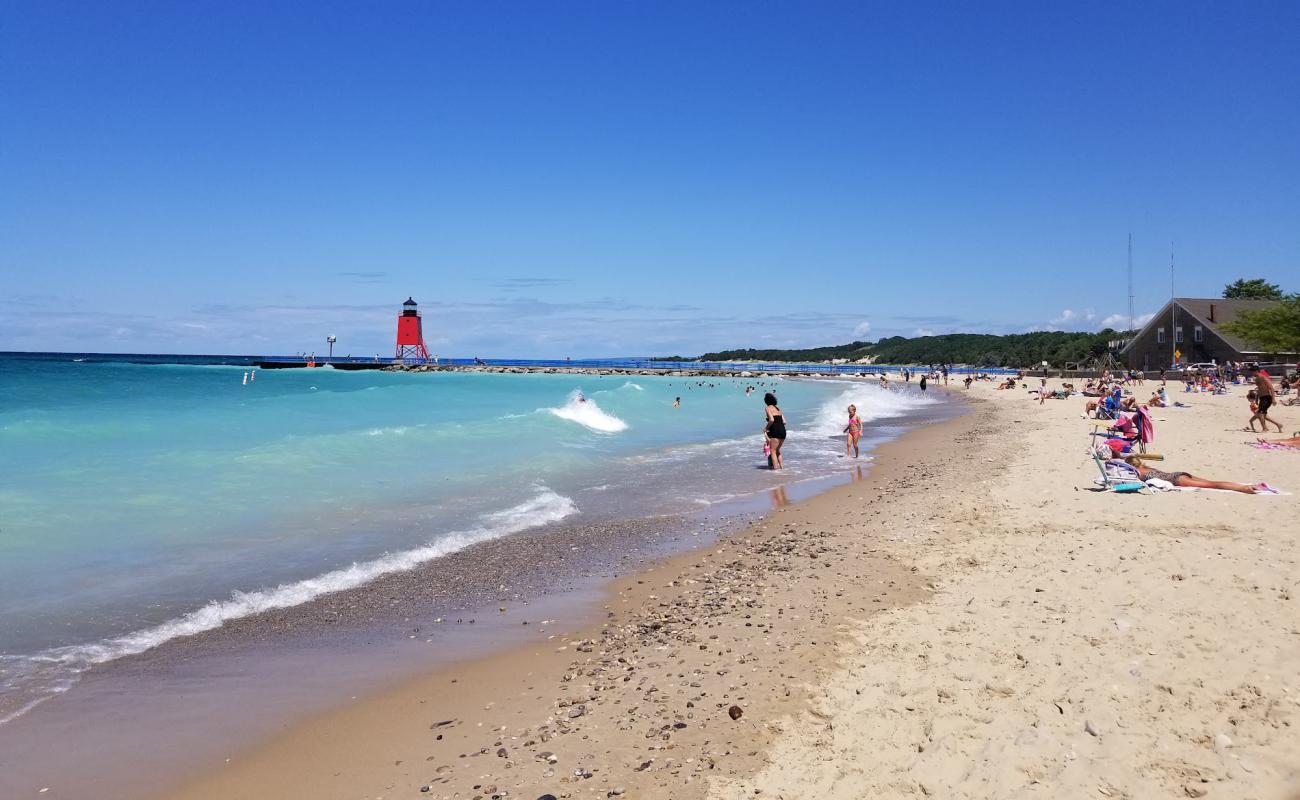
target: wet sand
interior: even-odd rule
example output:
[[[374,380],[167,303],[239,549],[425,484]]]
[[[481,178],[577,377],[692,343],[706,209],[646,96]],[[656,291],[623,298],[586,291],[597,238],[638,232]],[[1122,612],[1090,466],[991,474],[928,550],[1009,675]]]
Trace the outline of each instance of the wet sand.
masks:
[[[267,745],[249,748],[169,796],[185,800],[276,797],[349,798],[820,798],[1214,798],[1296,800],[1300,792],[1300,621],[1294,604],[1300,581],[1295,495],[1258,496],[1208,491],[1125,496],[1096,490],[1081,399],[1039,404],[1022,393],[975,386],[972,412],[883,446],[867,479],[777,511],[748,529],[613,584],[602,599],[605,623],[439,671],[295,726]],[[1300,491],[1300,455],[1245,447],[1241,397],[1192,396],[1189,409],[1156,410],[1157,442],[1165,468]]]
[[[805,706],[810,685],[839,662],[835,643],[846,619],[918,601],[928,595],[928,579],[889,552],[894,530],[887,515],[859,528],[864,506],[876,515],[925,500],[919,489],[938,479],[956,479],[964,467],[948,448],[982,423],[975,413],[919,428],[880,448],[862,480],[779,509],[753,525],[728,534],[705,549],[678,555],[608,586],[602,598],[603,623],[576,630],[555,626],[541,640],[438,670],[389,691],[295,725],[267,744],[232,752],[201,778],[164,796],[179,798],[329,797],[442,797],[637,796],[702,797],[710,777],[751,774],[762,765],[766,748],[787,717]]]
[[[326,595],[304,605],[234,620],[213,631],[172,641],[136,656],[91,669],[71,691],[38,706],[14,724],[0,727],[0,795],[59,797],[90,791],[103,798],[131,798],[164,793],[258,743],[273,739],[303,720],[438,670],[464,669],[495,674],[497,661],[483,657],[507,648],[550,646],[558,630],[571,633],[604,618],[611,578],[644,571],[668,556],[712,544],[719,535],[734,535],[763,513],[863,477],[861,468],[829,478],[798,482],[688,516],[570,521],[479,544],[416,569],[384,576],[358,589]],[[951,415],[952,408],[934,408],[926,419]]]

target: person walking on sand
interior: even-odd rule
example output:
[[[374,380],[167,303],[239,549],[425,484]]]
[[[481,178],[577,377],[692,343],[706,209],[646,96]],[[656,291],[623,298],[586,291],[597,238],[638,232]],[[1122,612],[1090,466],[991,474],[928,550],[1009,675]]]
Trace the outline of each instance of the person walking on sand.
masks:
[[[1253,370],[1253,376],[1258,396],[1258,411],[1250,418],[1249,428],[1254,431],[1254,420],[1259,419],[1263,426],[1263,431],[1267,431],[1269,423],[1275,426],[1280,434],[1283,430],[1283,426],[1278,422],[1269,418],[1268,412],[1276,397],[1276,391],[1267,372],[1256,366]]]
[[[854,458],[859,458],[859,442],[862,431],[862,421],[857,417],[856,405],[849,405],[847,409],[848,413],[848,423],[844,431],[846,434],[846,457],[851,451]]]
[[[769,392],[764,395],[766,422],[764,430],[770,449],[769,463],[771,469],[777,470],[783,469],[783,463],[781,449],[787,434],[786,423],[782,412],[773,393]]]

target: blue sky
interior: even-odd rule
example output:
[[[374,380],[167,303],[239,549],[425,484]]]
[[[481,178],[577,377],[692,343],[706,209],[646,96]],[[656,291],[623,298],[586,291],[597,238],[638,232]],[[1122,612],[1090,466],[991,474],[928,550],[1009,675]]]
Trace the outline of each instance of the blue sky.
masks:
[[[1263,276],[1300,291],[1300,3],[533,3],[3,2],[0,69],[0,349],[281,353],[323,349],[326,333],[339,336],[338,353],[390,353],[397,307],[410,294],[422,303],[430,347],[445,355],[524,356],[691,354],[731,346],[801,346],[924,332],[1095,328],[1126,311],[1125,236],[1133,233],[1139,314],[1155,310],[1169,295],[1169,244],[1176,241],[1179,295],[1212,295],[1233,278]]]

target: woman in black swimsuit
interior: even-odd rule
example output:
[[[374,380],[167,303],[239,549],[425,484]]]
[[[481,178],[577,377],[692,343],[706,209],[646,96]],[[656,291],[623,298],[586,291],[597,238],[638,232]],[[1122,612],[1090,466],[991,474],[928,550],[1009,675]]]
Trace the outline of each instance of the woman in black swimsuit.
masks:
[[[764,397],[766,418],[765,433],[768,439],[771,454],[769,460],[770,467],[775,470],[784,468],[781,456],[781,448],[787,435],[785,421],[774,394],[769,392]]]

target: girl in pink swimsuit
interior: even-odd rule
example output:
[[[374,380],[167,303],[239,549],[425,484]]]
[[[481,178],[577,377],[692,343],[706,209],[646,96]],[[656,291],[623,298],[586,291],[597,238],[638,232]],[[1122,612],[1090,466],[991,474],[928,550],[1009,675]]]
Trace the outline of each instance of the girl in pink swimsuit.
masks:
[[[846,442],[846,457],[851,451],[854,458],[859,458],[859,441],[862,431],[862,425],[861,420],[857,417],[855,404],[848,406],[848,424],[844,430],[847,435]]]

